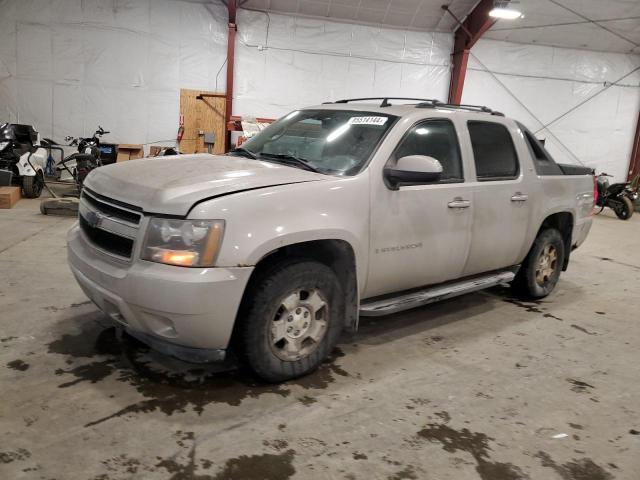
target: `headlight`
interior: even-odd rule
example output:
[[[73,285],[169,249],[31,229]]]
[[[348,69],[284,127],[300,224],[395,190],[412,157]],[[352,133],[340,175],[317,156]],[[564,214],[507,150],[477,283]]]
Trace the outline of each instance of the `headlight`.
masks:
[[[142,252],[142,259],[166,264],[190,267],[209,267],[214,265],[221,245],[224,229],[224,220],[179,220],[159,218],[152,218],[149,224],[145,241]]]
[[[11,142],[5,141],[4,142],[0,142],[0,151],[4,150],[9,144]]]

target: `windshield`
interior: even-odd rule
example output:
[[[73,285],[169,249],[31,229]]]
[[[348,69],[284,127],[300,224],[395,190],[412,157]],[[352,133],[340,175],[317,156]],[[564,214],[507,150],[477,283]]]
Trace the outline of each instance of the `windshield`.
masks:
[[[397,118],[391,115],[370,112],[337,110],[325,110],[315,109],[295,111],[278,120],[244,143],[241,148],[230,154],[250,156],[267,161],[272,161],[335,175],[354,175],[362,169],[381,140]]]

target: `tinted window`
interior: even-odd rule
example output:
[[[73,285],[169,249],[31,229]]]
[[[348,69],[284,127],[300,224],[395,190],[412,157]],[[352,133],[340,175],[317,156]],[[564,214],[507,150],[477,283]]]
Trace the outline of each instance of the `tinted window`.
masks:
[[[517,157],[511,136],[506,127],[500,124],[491,122],[469,121],[468,127],[472,145],[478,181],[511,179],[517,176],[519,170]]]
[[[535,168],[538,175],[561,175],[563,174],[559,166],[555,162],[539,140],[528,130],[523,125],[518,124],[523,132],[527,146],[534,161]]]
[[[463,175],[461,159],[456,133],[453,124],[447,120],[429,120],[418,124],[411,128],[399,144],[394,155],[396,160],[402,157],[412,155],[421,155],[433,157],[439,161],[443,168],[442,181],[452,182],[463,181]]]

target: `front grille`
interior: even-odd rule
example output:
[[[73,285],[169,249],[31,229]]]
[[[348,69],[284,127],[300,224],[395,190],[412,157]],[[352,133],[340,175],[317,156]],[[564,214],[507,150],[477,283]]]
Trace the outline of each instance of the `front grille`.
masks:
[[[114,219],[120,219],[138,226],[142,217],[142,210],[138,207],[134,206],[108,198],[96,193],[85,187],[82,193],[82,198],[95,209],[105,214]]]
[[[135,242],[139,232],[139,227],[143,217],[143,212],[141,208],[106,197],[84,187],[79,205],[79,220],[80,226],[88,242],[105,253],[129,260],[132,256]]]
[[[113,254],[126,258],[130,258],[133,250],[134,240],[129,238],[123,237],[97,227],[92,227],[80,213],[79,218],[79,223],[82,230],[90,241],[99,248]]]

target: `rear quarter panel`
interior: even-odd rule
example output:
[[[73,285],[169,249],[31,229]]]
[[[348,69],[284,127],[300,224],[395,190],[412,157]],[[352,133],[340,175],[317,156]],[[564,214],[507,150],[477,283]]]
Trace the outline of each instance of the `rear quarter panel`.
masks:
[[[536,200],[533,209],[533,230],[530,234],[529,247],[533,242],[539,229],[545,219],[552,214],[562,212],[570,212],[573,216],[572,246],[579,246],[585,239],[590,229],[592,222],[592,215],[594,199],[593,182],[591,175],[560,175],[558,176],[538,176]]]

